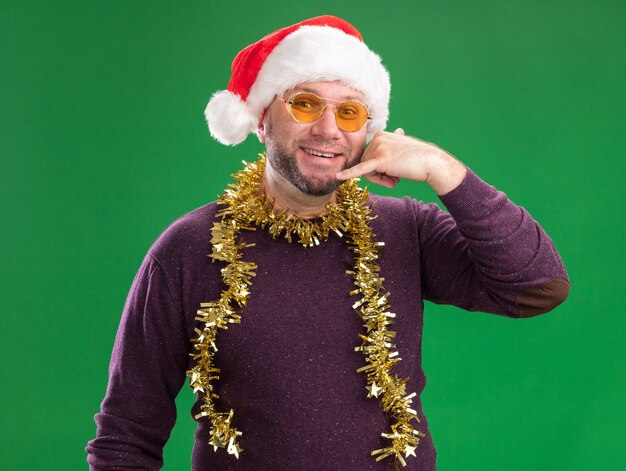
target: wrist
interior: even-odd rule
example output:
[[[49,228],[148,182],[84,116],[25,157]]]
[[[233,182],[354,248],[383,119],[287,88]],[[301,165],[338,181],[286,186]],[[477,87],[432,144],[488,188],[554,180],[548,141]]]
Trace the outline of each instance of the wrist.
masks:
[[[429,165],[427,182],[440,197],[456,188],[463,180],[467,173],[467,167],[449,154],[442,151],[434,154]]]

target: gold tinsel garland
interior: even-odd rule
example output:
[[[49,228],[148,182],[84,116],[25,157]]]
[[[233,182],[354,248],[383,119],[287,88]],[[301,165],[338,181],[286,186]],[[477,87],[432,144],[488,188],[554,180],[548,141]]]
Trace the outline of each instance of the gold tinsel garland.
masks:
[[[354,268],[346,273],[353,276],[356,289],[350,292],[351,296],[362,296],[352,305],[364,322],[365,333],[359,335],[363,342],[356,350],[364,354],[367,363],[356,371],[367,374],[367,396],[377,398],[381,406],[395,421],[391,426],[391,431],[381,435],[392,441],[388,446],[371,452],[377,462],[392,455],[405,467],[405,458],[415,455],[415,449],[424,434],[411,425],[413,420],[419,422],[417,413],[411,406],[415,392],[407,395],[405,386],[409,378],[400,379],[390,371],[400,359],[394,345],[395,332],[388,329],[396,315],[389,311],[389,293],[384,291],[377,261],[382,242],[374,242],[374,234],[369,224],[371,207],[368,203],[368,193],[357,186],[357,180],[348,180],[337,189],[337,202],[328,204],[320,222],[312,222],[287,213],[274,211],[272,201],[264,195],[261,184],[265,163],[265,154],[260,154],[258,162],[246,164],[244,169],[234,175],[236,183],[230,184],[218,201],[222,207],[211,231],[212,259],[227,263],[221,271],[225,287],[219,300],[201,303],[196,319],[199,323],[193,343],[195,366],[187,372],[194,392],[200,391],[202,404],[196,418],[206,417],[211,421],[210,442],[215,450],[222,447],[238,458],[241,451],[238,438],[243,434],[233,426],[233,412],[217,412],[214,401],[219,397],[215,392],[215,380],[219,379],[220,369],[214,365],[217,331],[242,321],[238,311],[246,305],[256,267],[255,263],[242,260],[242,250],[251,245],[236,241],[240,230],[265,229],[275,238],[282,234],[291,242],[294,236],[305,246],[313,246],[327,240],[331,230],[342,238],[344,233],[348,235],[349,245],[355,256]]]

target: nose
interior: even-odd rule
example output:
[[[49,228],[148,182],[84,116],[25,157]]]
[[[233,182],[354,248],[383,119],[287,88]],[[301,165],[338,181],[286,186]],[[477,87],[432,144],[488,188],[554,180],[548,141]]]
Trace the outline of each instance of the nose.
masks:
[[[321,116],[311,125],[311,132],[313,135],[317,135],[326,139],[339,139],[341,136],[341,131],[337,126],[335,112],[335,107],[331,105],[326,105]]]

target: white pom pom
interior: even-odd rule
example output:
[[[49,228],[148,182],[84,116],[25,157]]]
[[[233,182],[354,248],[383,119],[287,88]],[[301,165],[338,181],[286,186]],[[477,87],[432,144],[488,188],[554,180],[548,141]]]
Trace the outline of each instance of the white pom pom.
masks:
[[[226,90],[214,93],[207,106],[204,113],[212,136],[221,143],[227,145],[235,145],[243,142],[250,133],[256,130],[260,118],[243,102],[239,96]]]

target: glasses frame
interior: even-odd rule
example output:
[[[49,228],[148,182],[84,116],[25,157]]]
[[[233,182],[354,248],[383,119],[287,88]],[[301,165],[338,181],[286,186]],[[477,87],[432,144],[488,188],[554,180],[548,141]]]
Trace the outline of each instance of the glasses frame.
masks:
[[[369,122],[367,121],[373,119],[369,112],[368,106],[356,100],[338,100],[322,97],[312,92],[300,91],[292,94],[287,98],[275,95],[284,102],[289,115],[297,122],[301,124],[310,124],[319,120],[322,116],[327,106],[335,107],[335,122],[338,128],[339,129],[344,132],[358,132]],[[322,101],[322,108],[317,117],[313,121],[305,122],[298,120],[294,115],[291,108],[294,98],[300,94],[312,95],[318,98]],[[344,129],[339,125],[337,111],[338,107],[347,103],[354,103],[362,106],[366,110],[367,116],[361,127],[353,131]],[[339,105],[328,104],[327,101],[339,103]]]

